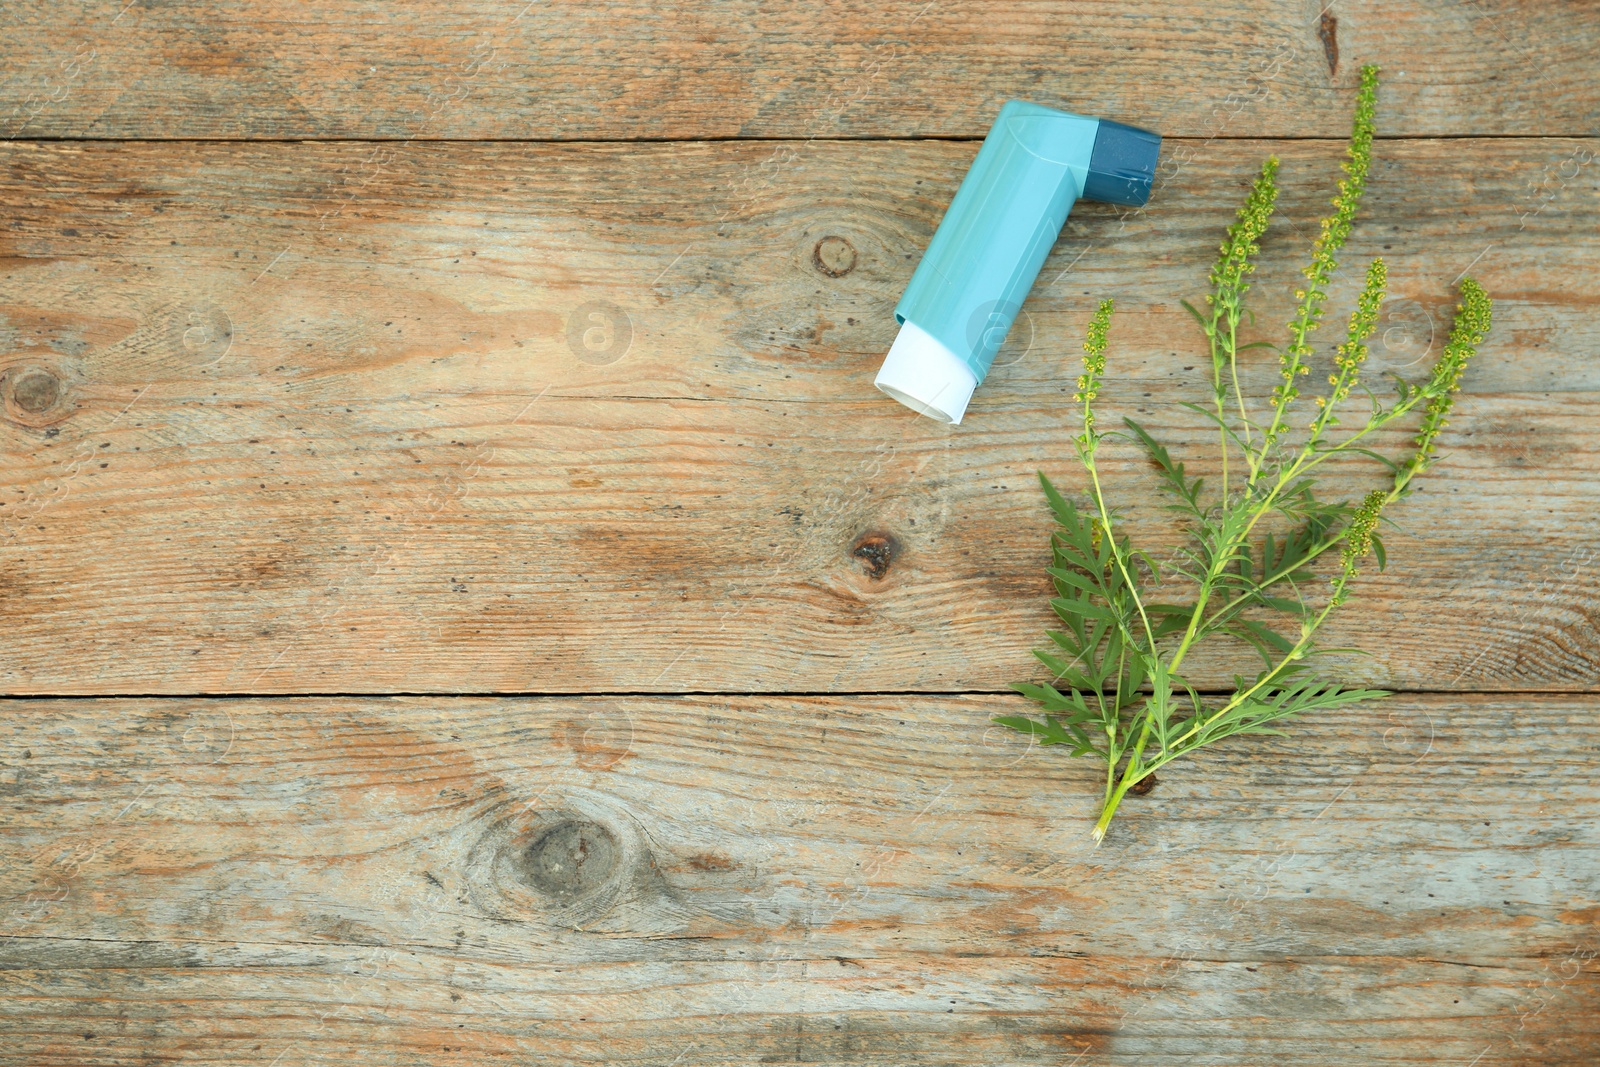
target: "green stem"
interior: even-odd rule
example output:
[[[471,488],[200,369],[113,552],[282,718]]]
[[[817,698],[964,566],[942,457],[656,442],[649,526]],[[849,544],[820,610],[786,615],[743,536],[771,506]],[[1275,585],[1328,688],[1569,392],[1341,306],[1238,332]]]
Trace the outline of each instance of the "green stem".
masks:
[[[1408,412],[1429,395],[1426,390],[1419,390],[1413,397],[1369,421],[1366,426],[1332,448],[1318,452],[1314,450],[1315,441],[1307,442],[1291,465],[1280,473],[1275,483],[1264,499],[1253,507],[1254,514],[1241,532],[1221,540],[1215,552],[1213,564],[1202,583],[1190,622],[1169,665],[1169,669],[1176,670],[1186,652],[1198,639],[1200,622],[1214,582],[1229,559],[1233,548],[1247,539],[1258,521],[1268,513],[1278,494],[1298,476],[1312,469],[1327,459],[1347,450],[1355,442]],[[1408,473],[1403,479],[1397,476],[1396,484],[1389,497],[1391,502],[1411,479]]]
[[[1249,483],[1250,488],[1254,487],[1256,479],[1266,463],[1269,452],[1279,432],[1285,428],[1283,420],[1292,397],[1294,387],[1300,373],[1300,355],[1304,346],[1306,336],[1314,326],[1314,317],[1308,312],[1302,312],[1291,325],[1291,341],[1286,353],[1288,364],[1283,376],[1285,384],[1283,390],[1273,402],[1273,418],[1264,432],[1262,449],[1256,462],[1252,464],[1253,473]],[[1320,297],[1321,293],[1308,287],[1308,291]]]
[[[1227,438],[1227,431],[1225,426],[1219,425],[1219,441],[1222,458],[1222,471],[1221,475],[1222,485],[1221,498],[1225,507],[1228,496],[1229,466],[1229,452]],[[1218,398],[1218,404],[1219,424],[1222,418],[1223,404],[1221,398]]]
[[[1103,534],[1108,540],[1112,558],[1116,563],[1141,618],[1151,654],[1155,655],[1155,639],[1142,600],[1122,558],[1102,492],[1091,448],[1086,453],[1085,465],[1090,473],[1094,498],[1101,521]]]
[[[1250,423],[1238,377],[1236,353],[1236,342],[1230,358],[1230,374],[1235,395],[1239,409],[1244,437],[1246,454],[1248,459],[1251,443]]]
[[[1108,827],[1121,801],[1133,783],[1124,781],[1114,792],[1109,793],[1103,804],[1101,815],[1093,827],[1092,834],[1096,847],[1103,842]]]
[[[1114,812],[1114,806],[1111,801],[1112,794],[1116,784],[1115,773],[1115,761],[1107,761],[1107,775],[1102,804],[1102,812],[1108,804]],[[1101,830],[1100,835],[1096,838],[1097,844],[1105,831]]]
[[[1222,376],[1222,357],[1218,350],[1220,341],[1218,327],[1224,312],[1219,294],[1213,297],[1213,309],[1211,321],[1206,328],[1213,368],[1214,399],[1219,427],[1219,439],[1222,467],[1222,501],[1226,502],[1228,495],[1229,471],[1229,454],[1227,430],[1225,424],[1226,394]]]
[[[1303,628],[1301,638],[1276,666],[1266,672],[1250,687],[1237,693],[1224,706],[1203,719],[1197,715],[1194,723],[1168,747],[1162,758],[1151,765],[1151,771],[1181,754],[1183,743],[1242,703],[1272,681],[1291,663],[1302,658],[1311,644],[1312,636],[1339,602],[1344,589],[1353,573],[1348,567],[1334,582],[1334,588],[1328,602],[1311,623]]]
[[[1304,556],[1265,577],[1250,590],[1243,593],[1201,625],[1197,634],[1196,643],[1250,604],[1250,597],[1266,590],[1289,574],[1300,569],[1343,540],[1343,530],[1340,533],[1325,539],[1308,549]],[[1384,502],[1385,508],[1399,498],[1417,472],[1413,464],[1409,463],[1395,475],[1395,481]]]
[[[1138,750],[1131,756],[1122,776],[1114,790],[1109,788],[1103,802],[1101,814],[1092,831],[1096,847],[1102,842],[1112,819],[1121,801],[1130,790],[1158,767],[1169,761],[1170,757],[1160,759],[1149,765],[1142,765],[1139,760],[1143,745],[1142,739]]]
[[[1249,687],[1235,694],[1226,704],[1206,717],[1196,716],[1195,721],[1151,762],[1144,764],[1141,757],[1152,727],[1148,717],[1116,788],[1109,786],[1115,767],[1115,752],[1108,764],[1108,785],[1100,816],[1092,832],[1097,845],[1101,842],[1124,795],[1140,780],[1185,753],[1184,744],[1271,683],[1310,647],[1311,639],[1339,601],[1352,572],[1346,571],[1337,578],[1330,600],[1303,630],[1302,636],[1283,658]],[[1248,535],[1257,520],[1266,512],[1278,492],[1302,471],[1307,470],[1346,447],[1352,441],[1406,412],[1424,397],[1420,396],[1370,422],[1367,427],[1333,449],[1313,454],[1305,449],[1288,471],[1284,472],[1239,537],[1226,540],[1229,547]],[[1197,638],[1191,635],[1209,633],[1230,614],[1246,605],[1249,594],[1241,596],[1200,625],[1205,601],[1215,577],[1215,566],[1204,583],[1186,635],[1167,667],[1172,671]],[[1345,539],[1345,530],[1337,536],[1325,539],[1308,551],[1305,556],[1268,577],[1255,587],[1259,592]],[[1396,473],[1394,484],[1385,495],[1383,507],[1400,497],[1420,467],[1413,461]]]
[[[1201,584],[1189,623],[1168,667],[1169,671],[1175,671],[1196,639],[1198,627],[1216,580],[1231,557],[1231,551],[1249,532],[1281,486],[1281,483],[1268,498],[1267,502],[1251,521],[1242,534],[1220,537],[1212,562]]]
[[[1169,746],[1168,752],[1151,765],[1151,771],[1182,754],[1181,747],[1183,743],[1238,705],[1275,679],[1280,672],[1292,662],[1302,657],[1309,644],[1309,637],[1332,607],[1331,601],[1308,632],[1277,665],[1263,675],[1250,687],[1237,693],[1222,708],[1203,719],[1197,717],[1195,722]]]
[[[1117,753],[1116,748],[1116,740],[1123,703],[1123,696],[1129,643],[1125,638],[1119,651],[1117,679],[1110,716],[1102,714],[1108,741],[1108,750],[1111,766],[1115,765]]]

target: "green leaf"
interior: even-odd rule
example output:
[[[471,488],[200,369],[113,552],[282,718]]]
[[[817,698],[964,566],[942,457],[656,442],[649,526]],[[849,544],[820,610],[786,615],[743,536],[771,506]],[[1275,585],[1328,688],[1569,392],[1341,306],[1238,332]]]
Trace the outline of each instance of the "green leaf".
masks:
[[[1091,603],[1086,600],[1058,597],[1051,600],[1051,605],[1063,619],[1073,616],[1080,616],[1085,618],[1101,620],[1116,624],[1120,621],[1118,616],[1107,609]]]
[[[1152,577],[1155,582],[1159,584],[1161,580],[1161,573],[1160,564],[1147,553],[1141,550],[1134,550],[1134,555],[1145,562],[1152,572]]]
[[[1073,663],[1069,663],[1045,651],[1035,649],[1033,654],[1050,671],[1056,680],[1063,680],[1074,689],[1093,689],[1098,687]]]
[[[1046,715],[1044,723],[1022,716],[1002,716],[994,718],[993,722],[1032,736],[1041,745],[1072,745],[1074,757],[1096,751],[1087,734],[1078,726],[1071,724],[1064,726],[1053,717]]]
[[[1005,726],[1037,738],[1042,745],[1070,743],[1071,738],[1057,721],[1047,716],[1045,723],[1021,716],[1002,716],[991,720],[997,724]]]
[[[1058,691],[1053,686],[1028,683],[1012,683],[1010,688],[1042,705],[1047,711],[1068,711],[1075,710],[1072,701]]]
[[[1049,630],[1045,633],[1060,648],[1075,658],[1079,658],[1085,654],[1087,642],[1085,634],[1081,632],[1072,634]]]
[[[1244,619],[1235,619],[1226,629],[1251,645],[1261,656],[1267,668],[1271,668],[1279,658],[1286,654],[1294,647],[1292,643],[1270,627],[1257,621]]]
[[[1397,473],[1400,469],[1400,465],[1392,461],[1379,453],[1365,447],[1350,445],[1344,445],[1341,450],[1348,452],[1360,454],[1376,460],[1392,473]]]
[[[1079,573],[1061,568],[1052,567],[1047,568],[1047,572],[1058,581],[1091,595],[1102,595],[1102,588],[1096,583]]]
[[[1075,506],[1058,492],[1041,470],[1038,476],[1050,505],[1060,525],[1072,531],[1081,529],[1082,524]]]
[[[1123,422],[1137,437],[1157,467],[1164,487],[1184,501],[1177,509],[1199,515],[1199,500],[1203,485],[1203,479],[1198,477],[1192,480],[1187,479],[1184,465],[1173,460],[1168,450],[1157,441],[1139,424],[1131,418],[1124,418]]]

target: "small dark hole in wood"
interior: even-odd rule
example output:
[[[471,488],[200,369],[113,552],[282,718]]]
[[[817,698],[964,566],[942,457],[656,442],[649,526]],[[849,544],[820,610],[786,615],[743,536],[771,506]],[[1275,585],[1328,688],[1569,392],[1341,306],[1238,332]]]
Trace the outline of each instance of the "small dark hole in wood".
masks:
[[[550,896],[562,900],[581,898],[601,887],[613,875],[621,860],[621,846],[615,835],[607,827],[591,821],[574,819],[558,823],[547,830],[529,847],[523,858],[524,874],[531,885]]]
[[[868,577],[874,581],[879,581],[886,577],[899,551],[899,544],[892,534],[875,532],[865,534],[859,538],[852,550],[853,556],[864,561]]]

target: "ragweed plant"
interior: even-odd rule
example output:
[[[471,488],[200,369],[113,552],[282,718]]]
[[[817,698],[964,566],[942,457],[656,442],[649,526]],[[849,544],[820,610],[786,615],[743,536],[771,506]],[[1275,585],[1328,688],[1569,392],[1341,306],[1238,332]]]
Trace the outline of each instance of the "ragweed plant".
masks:
[[[1320,323],[1337,255],[1353,225],[1370,166],[1377,85],[1376,67],[1363,68],[1344,176],[1315,240],[1280,359],[1281,379],[1260,414],[1253,413],[1238,383],[1241,346],[1237,337],[1254,263],[1277,198],[1277,159],[1267,159],[1221,245],[1202,312],[1187,303],[1210,349],[1211,405],[1185,405],[1215,425],[1221,457],[1219,485],[1210,489],[1137,422],[1125,418],[1126,433],[1101,431],[1093,408],[1105,369],[1113,302],[1102,302],[1089,324],[1074,402],[1081,430],[1072,440],[1087,477],[1089,504],[1083,509],[1039,475],[1059,527],[1052,537],[1053,607],[1064,626],[1036,656],[1054,676],[1048,683],[1012,686],[1043,707],[1042,717],[1008,716],[995,721],[1105,764],[1104,798],[1093,833],[1098,844],[1125,795],[1166,763],[1234,735],[1279,733],[1274,724],[1293,716],[1389,695],[1379,690],[1348,688],[1317,678],[1310,670],[1318,629],[1343,602],[1369,553],[1381,570],[1387,562],[1378,528],[1382,514],[1436,458],[1435,446],[1467,363],[1490,328],[1491,301],[1477,281],[1463,277],[1450,338],[1425,382],[1396,380],[1388,402],[1369,389],[1361,374],[1386,290],[1386,264],[1374,258],[1328,373],[1328,390],[1298,419],[1300,385],[1317,357],[1309,339]],[[1188,529],[1189,540],[1165,567],[1131,545],[1104,493],[1098,459],[1101,442],[1122,435],[1143,445]],[[1231,695],[1204,697],[1184,677],[1186,659],[1202,641],[1227,635],[1250,645],[1263,661],[1253,677],[1236,676]],[[1345,456],[1373,459],[1387,471],[1387,482],[1357,502],[1322,501],[1315,493],[1322,463]],[[1375,434],[1420,408],[1423,414],[1409,456],[1393,460],[1372,449]],[[1336,546],[1340,563],[1323,584],[1313,577],[1312,564]],[[1173,604],[1157,597],[1156,586],[1176,580],[1189,594]]]

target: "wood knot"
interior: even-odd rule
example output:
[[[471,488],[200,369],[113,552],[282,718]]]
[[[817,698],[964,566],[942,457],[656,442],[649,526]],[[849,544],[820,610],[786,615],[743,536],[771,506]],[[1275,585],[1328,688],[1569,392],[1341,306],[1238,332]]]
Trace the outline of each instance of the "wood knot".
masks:
[[[608,929],[637,920],[641,905],[647,909],[663,895],[662,879],[644,836],[626,809],[601,793],[573,787],[557,787],[561,797],[554,808],[540,810],[510,803],[493,815],[472,848],[464,869],[470,899],[483,914],[514,921],[536,918],[559,927],[576,930]]]
[[[615,834],[605,826],[586,819],[574,818],[559,822],[545,830],[526,851],[523,857],[523,872],[529,884],[555,900],[564,903],[589,896],[608,882],[619,866],[623,849]]]
[[[870,532],[861,536],[856,542],[850,554],[864,562],[867,575],[872,581],[880,581],[885,578],[900,550],[900,546],[897,540],[892,534],[880,532]]]
[[[43,369],[30,369],[17,377],[13,384],[12,395],[17,406],[28,413],[36,415],[46,412],[58,402],[61,394],[61,383],[55,375]]]
[[[31,426],[44,426],[64,418],[70,411],[66,402],[67,388],[61,376],[54,368],[36,365],[23,365],[4,371],[4,403],[7,414],[15,421]]]
[[[814,247],[812,259],[816,269],[827,276],[835,278],[843,277],[855,268],[857,260],[857,252],[853,245],[845,238],[831,234],[819,240]]]

